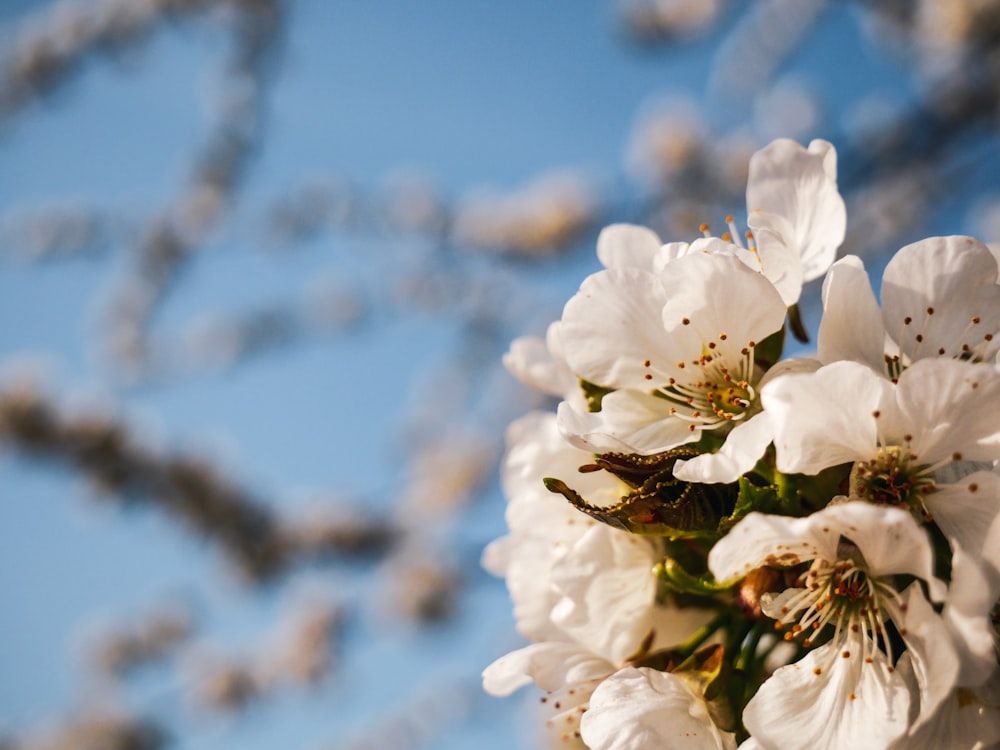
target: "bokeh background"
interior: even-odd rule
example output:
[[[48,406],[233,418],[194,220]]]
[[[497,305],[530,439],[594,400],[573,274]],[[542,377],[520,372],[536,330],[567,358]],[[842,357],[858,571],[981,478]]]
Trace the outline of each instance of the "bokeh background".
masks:
[[[502,701],[481,694],[479,673],[494,657],[520,646],[504,585],[478,567],[482,546],[505,531],[498,471],[506,423],[531,408],[552,406],[507,376],[499,360],[513,336],[541,333],[596,262],[593,245],[600,226],[619,221],[648,224],[669,240],[689,240],[742,208],[748,156],[774,137],[827,138],[837,146],[850,230],[842,252],[859,253],[875,276],[895,249],[924,235],[965,233],[1000,240],[1000,3],[989,0],[622,0],[421,0],[2,0],[0,15],[0,749],[140,750],[541,747],[532,691]],[[815,333],[820,290],[812,283],[802,299],[806,325]]]

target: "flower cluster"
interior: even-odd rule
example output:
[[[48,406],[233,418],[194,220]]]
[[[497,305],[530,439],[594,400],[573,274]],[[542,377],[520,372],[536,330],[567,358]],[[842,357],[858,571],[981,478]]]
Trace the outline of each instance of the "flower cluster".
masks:
[[[604,268],[585,280],[545,339],[515,340],[504,362],[523,381],[562,400],[556,413],[531,413],[510,426],[504,476],[509,534],[485,549],[484,567],[507,580],[519,631],[533,643],[497,660],[484,671],[485,690],[503,696],[532,681],[545,691],[552,736],[572,746],[604,750],[697,748],[973,750],[1000,746],[1000,681],[997,628],[1000,593],[1000,292],[997,261],[989,246],[969,237],[935,237],[903,247],[887,265],[877,297],[859,257],[835,258],[845,235],[846,211],[836,183],[836,152],[828,142],[778,140],[755,154],[750,162],[745,233],[727,216],[727,233],[665,244],[648,228],[617,224],[602,231],[596,249]],[[786,331],[805,336],[796,308],[804,283],[824,276],[816,356],[782,359]]]

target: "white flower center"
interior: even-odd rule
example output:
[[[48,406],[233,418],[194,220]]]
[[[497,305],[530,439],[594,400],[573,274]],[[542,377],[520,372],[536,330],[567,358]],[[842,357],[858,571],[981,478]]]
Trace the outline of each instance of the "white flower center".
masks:
[[[848,631],[862,635],[863,653],[855,655],[845,651],[840,653],[841,658],[860,657],[870,664],[880,642],[886,650],[889,664],[894,664],[891,641],[886,635],[886,603],[892,601],[905,610],[900,597],[891,583],[871,576],[863,564],[849,557],[833,562],[817,559],[800,579],[801,588],[792,589],[778,597],[770,596],[764,608],[766,613],[776,619],[775,629],[785,630],[784,639],[790,641],[804,635],[802,646],[811,647],[826,625],[834,626],[833,642],[845,640]],[[846,541],[842,546],[848,555],[857,548]]]
[[[918,513],[928,520],[922,497],[937,490],[933,474],[928,466],[917,463],[917,456],[911,452],[907,442],[902,445],[881,446],[875,456],[867,461],[856,462],[850,474],[850,495],[875,504],[899,507]]]
[[[739,360],[734,364],[726,363],[721,354],[716,351],[716,344],[711,342],[703,346],[702,355],[696,360],[678,363],[678,370],[690,370],[693,377],[689,380],[682,380],[662,372],[658,373],[648,359],[643,363],[648,371],[646,378],[652,380],[659,375],[666,381],[653,392],[673,402],[669,414],[689,423],[691,431],[716,428],[728,422],[742,420],[751,412],[757,401],[757,391],[751,383],[754,376],[754,341],[743,348]],[[720,339],[725,340],[725,334],[721,334]]]

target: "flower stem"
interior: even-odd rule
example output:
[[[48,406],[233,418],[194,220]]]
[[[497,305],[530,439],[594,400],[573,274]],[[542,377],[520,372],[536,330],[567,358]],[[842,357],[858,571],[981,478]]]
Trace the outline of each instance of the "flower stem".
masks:
[[[731,619],[731,613],[727,611],[722,611],[714,617],[685,641],[677,646],[675,650],[682,658],[686,658],[691,655],[722,627],[728,624]]]

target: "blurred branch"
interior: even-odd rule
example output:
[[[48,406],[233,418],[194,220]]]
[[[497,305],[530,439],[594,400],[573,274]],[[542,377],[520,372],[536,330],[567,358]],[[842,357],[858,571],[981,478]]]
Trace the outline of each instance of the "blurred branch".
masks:
[[[132,622],[107,630],[98,637],[89,650],[92,659],[101,671],[118,678],[124,677],[141,668],[158,662],[176,651],[178,647],[191,637],[194,631],[194,620],[191,612],[183,606],[165,603],[153,610],[137,617]]]
[[[195,655],[192,660],[194,685],[193,696],[198,704],[214,711],[241,712],[284,687],[295,686],[308,688],[317,685],[328,676],[334,664],[335,644],[345,626],[345,615],[341,608],[329,602],[313,599],[290,608],[278,628],[265,642],[243,656]]]
[[[285,11],[281,0],[231,0],[226,6],[232,11],[230,21],[234,36],[228,64],[219,120],[202,150],[195,158],[190,184],[174,203],[153,220],[133,250],[128,279],[111,292],[106,311],[107,353],[112,360],[134,376],[149,367],[149,352],[146,345],[146,330],[157,308],[187,262],[229,211],[248,165],[263,136],[264,102],[275,53],[282,34]]]
[[[112,712],[102,709],[89,711],[80,717],[67,720],[52,730],[22,739],[9,739],[1,747],[12,750],[162,750],[170,744],[168,735],[158,723],[149,719],[122,712]]]
[[[79,0],[63,0],[51,5],[15,30],[0,59],[0,122],[48,95],[68,81],[92,56],[111,56],[145,38],[160,24],[183,16],[200,14],[212,8],[232,4],[234,0],[100,0],[96,2],[83,2]]]
[[[165,514],[220,547],[250,581],[260,583],[270,580],[295,564],[335,556],[380,556],[393,546],[399,532],[385,522],[355,518],[344,524],[332,518],[326,526],[313,524],[306,534],[296,525],[286,523],[255,496],[229,481],[204,460],[183,454],[160,456],[143,447],[128,426],[109,415],[76,417],[62,412],[43,393],[27,385],[13,390],[0,391],[0,446],[12,447],[32,458],[61,461],[85,476],[100,490],[127,503],[143,503],[155,506]]]

